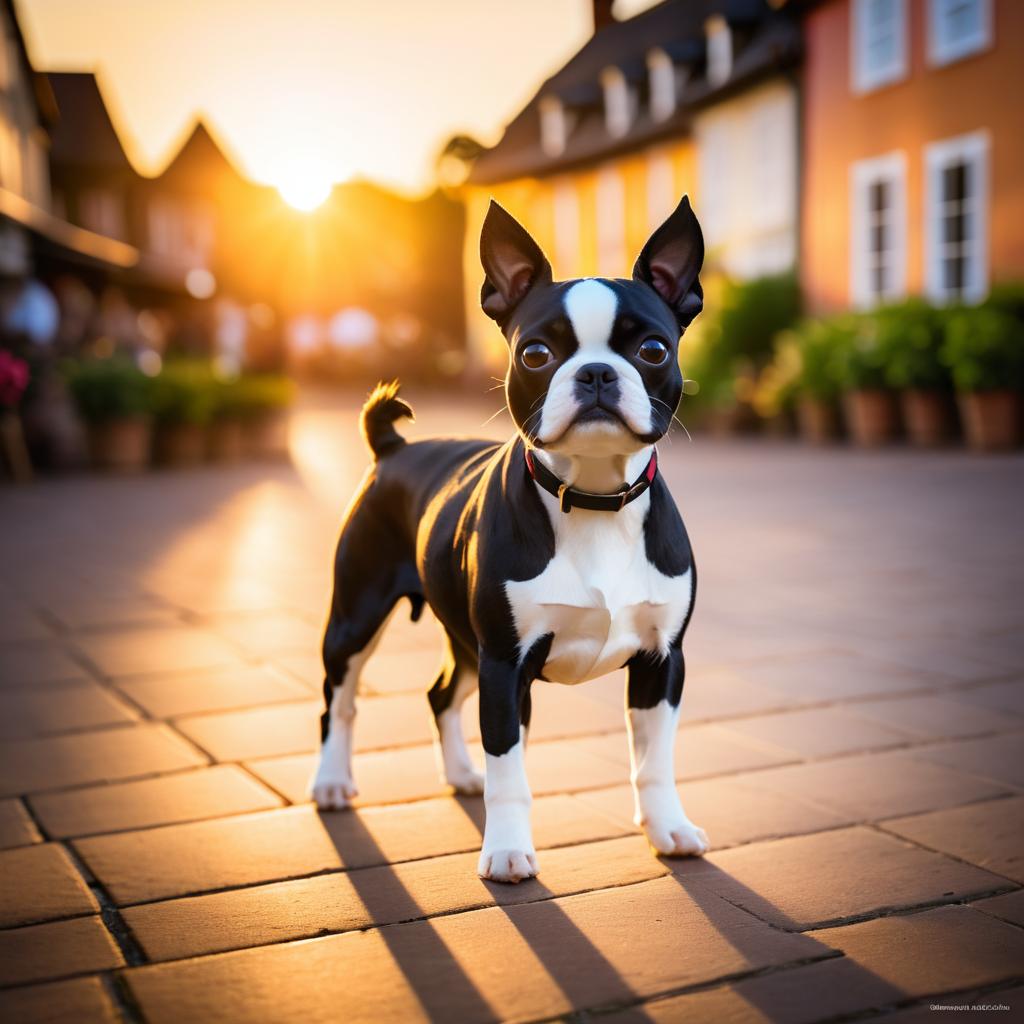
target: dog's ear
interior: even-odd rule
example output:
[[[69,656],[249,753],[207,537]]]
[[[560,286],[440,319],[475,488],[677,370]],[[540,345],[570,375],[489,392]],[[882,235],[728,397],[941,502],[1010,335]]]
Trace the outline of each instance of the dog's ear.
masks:
[[[485,313],[500,324],[504,322],[526,293],[537,283],[550,283],[552,279],[551,266],[538,245],[524,228],[505,210],[492,199],[481,231],[480,250],[485,279],[481,292],[481,304]]]
[[[704,243],[700,226],[691,208],[688,197],[684,196],[678,206],[662,225],[655,231],[642,250],[633,268],[633,279],[647,283],[654,289],[675,313],[680,329],[684,330],[703,308],[703,294],[699,279],[704,256]]]

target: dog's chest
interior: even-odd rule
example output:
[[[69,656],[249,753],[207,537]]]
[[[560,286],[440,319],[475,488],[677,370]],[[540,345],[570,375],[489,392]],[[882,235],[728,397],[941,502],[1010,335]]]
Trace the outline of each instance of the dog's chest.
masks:
[[[590,512],[578,509],[554,521],[556,540],[554,557],[539,575],[529,580],[506,582],[506,591],[523,651],[544,634],[554,635],[543,675],[553,682],[578,683],[619,668],[640,650],[665,652],[685,619],[692,596],[692,571],[676,577],[665,576],[647,560],[642,525],[647,502],[639,500],[619,513]]]

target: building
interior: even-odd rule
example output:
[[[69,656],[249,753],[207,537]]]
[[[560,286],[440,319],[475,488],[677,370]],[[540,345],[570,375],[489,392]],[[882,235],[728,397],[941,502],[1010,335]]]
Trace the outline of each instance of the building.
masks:
[[[476,160],[466,185],[467,233],[464,261],[469,347],[478,368],[495,368],[504,362],[503,341],[478,308],[479,260],[477,250],[480,225],[492,196],[530,227],[560,276],[626,276],[643,243],[685,193],[689,194],[702,224],[708,249],[708,267],[742,279],[791,269],[797,252],[798,63],[801,51],[799,17],[792,7],[762,0],[668,0],[621,23],[610,18],[610,3],[595,2],[595,34],[564,67],[551,76],[507,127],[500,141]]]
[[[32,68],[11,0],[0,3],[0,277],[3,294],[0,298],[5,309],[18,299],[23,283],[43,259],[103,270],[133,266],[138,252],[103,233],[75,227],[64,219],[62,210],[51,205],[49,154],[52,130],[58,118],[57,105],[47,79]]]
[[[1016,0],[831,0],[809,5],[804,18],[805,54],[803,69],[803,195],[800,267],[805,298],[812,312],[826,312],[851,306],[862,308],[920,293],[938,302],[981,300],[995,281],[1024,278],[1024,140],[1018,97],[1024,94],[1024,5]]]

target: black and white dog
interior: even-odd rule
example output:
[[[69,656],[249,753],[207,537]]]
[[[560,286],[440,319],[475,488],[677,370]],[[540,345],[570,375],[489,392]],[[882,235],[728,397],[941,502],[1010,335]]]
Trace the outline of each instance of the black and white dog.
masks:
[[[485,793],[486,823],[478,871],[483,878],[515,882],[538,873],[530,825],[531,796],[523,759],[533,680],[577,684],[625,666],[636,820],[658,854],[698,855],[708,850],[708,836],[685,815],[674,782],[673,748],[684,677],[682,639],[694,605],[695,571],[684,525],[657,467],[654,444],[667,433],[683,389],[676,348],[682,333],[702,307],[703,238],[686,198],[643,247],[630,280],[584,279],[557,283],[539,246],[509,214],[492,202],[482,230],[483,310],[499,324],[511,348],[505,395],[519,434],[503,445],[481,440],[436,438],[407,444],[392,424],[413,412],[397,395],[397,385],[378,385],[362,412],[362,428],[375,460],[346,516],[336,554],[334,594],[323,649],[326,672],[321,758],[310,788],[320,809],[342,808],[356,793],[351,771],[352,735],[358,677],[397,601],[408,597],[415,620],[427,601],[447,633],[447,660],[429,693],[445,780],[460,793]],[[460,706],[478,685],[486,772],[483,778],[468,757],[460,722]]]

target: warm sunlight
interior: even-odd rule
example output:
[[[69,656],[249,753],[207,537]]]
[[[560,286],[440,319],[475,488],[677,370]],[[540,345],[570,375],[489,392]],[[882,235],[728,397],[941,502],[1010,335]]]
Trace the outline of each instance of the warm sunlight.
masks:
[[[327,179],[307,170],[294,171],[286,180],[277,184],[278,190],[284,200],[292,207],[303,212],[311,212],[321,205],[330,195],[332,185]]]

